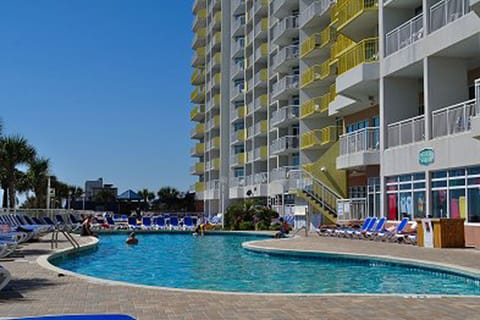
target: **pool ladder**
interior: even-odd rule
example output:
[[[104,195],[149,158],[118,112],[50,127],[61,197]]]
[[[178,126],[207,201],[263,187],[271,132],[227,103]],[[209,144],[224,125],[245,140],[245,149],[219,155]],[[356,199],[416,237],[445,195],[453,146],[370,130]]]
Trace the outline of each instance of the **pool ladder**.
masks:
[[[59,233],[62,233],[64,237],[68,240],[74,249],[79,249],[80,245],[76,240],[71,234],[64,226],[57,225],[52,233],[51,248],[51,249],[58,248],[58,239]]]

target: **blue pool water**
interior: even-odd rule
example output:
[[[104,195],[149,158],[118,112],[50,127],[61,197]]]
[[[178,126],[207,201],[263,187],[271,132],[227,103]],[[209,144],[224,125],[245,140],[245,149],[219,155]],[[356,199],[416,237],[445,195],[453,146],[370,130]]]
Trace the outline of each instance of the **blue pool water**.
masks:
[[[262,254],[247,251],[241,247],[241,242],[263,239],[258,237],[233,235],[210,235],[203,237],[195,237],[183,234],[152,234],[138,236],[139,246],[125,246],[126,235],[102,235],[97,249],[61,258],[54,259],[52,263],[62,268],[90,276],[147,285],[178,288],[244,292],[273,293],[384,293],[480,295],[480,282],[470,278],[432,270],[376,261],[341,258],[308,258]]]

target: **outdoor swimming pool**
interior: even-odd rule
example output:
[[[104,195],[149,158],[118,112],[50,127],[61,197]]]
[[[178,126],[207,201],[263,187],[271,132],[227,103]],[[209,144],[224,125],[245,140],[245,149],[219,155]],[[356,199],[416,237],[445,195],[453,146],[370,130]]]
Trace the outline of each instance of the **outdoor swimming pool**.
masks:
[[[111,235],[101,236],[98,248],[70,256],[55,258],[50,262],[61,268],[89,276],[146,285],[177,288],[243,292],[272,293],[382,293],[480,295],[480,281],[445,272],[371,260],[363,260],[347,258],[311,258],[273,255],[250,252],[241,247],[241,242],[266,239],[258,236],[234,235],[210,235],[203,237],[194,237],[188,234],[147,234],[137,235],[140,244],[136,246],[125,246],[126,235]]]

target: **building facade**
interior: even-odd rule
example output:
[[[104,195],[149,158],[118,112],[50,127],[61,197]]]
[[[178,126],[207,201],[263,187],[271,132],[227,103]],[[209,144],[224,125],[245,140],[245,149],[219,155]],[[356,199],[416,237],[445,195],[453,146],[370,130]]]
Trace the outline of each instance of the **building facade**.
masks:
[[[242,0],[224,1],[196,0],[194,4],[194,66],[192,102],[196,104],[190,118],[198,122],[191,136],[198,141],[191,154],[200,159],[191,171],[200,176],[195,188],[200,199],[204,199],[206,213],[211,215],[224,210],[232,200],[251,197],[261,198],[285,215],[288,206],[307,206],[318,222],[333,222],[370,216],[385,216],[394,221],[406,216],[412,219],[428,216],[465,219],[467,244],[480,245],[480,131],[479,107],[480,49],[480,0]]]

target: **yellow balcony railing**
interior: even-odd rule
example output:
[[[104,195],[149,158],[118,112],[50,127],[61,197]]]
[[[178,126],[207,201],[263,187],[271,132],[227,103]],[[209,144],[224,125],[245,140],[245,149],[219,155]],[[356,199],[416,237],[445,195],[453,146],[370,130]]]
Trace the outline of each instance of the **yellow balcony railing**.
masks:
[[[194,85],[196,85],[204,83],[205,79],[205,76],[204,69],[196,68],[194,71],[194,72],[191,77],[191,83]]]
[[[190,117],[192,121],[196,119],[198,119],[199,115],[205,112],[205,106],[203,105],[197,105],[199,106],[194,106],[190,112]]]
[[[315,81],[320,79],[321,67],[320,65],[315,65],[309,68],[301,74],[301,78],[300,85],[302,88],[306,87],[310,85]]]
[[[194,152],[192,153],[197,154],[203,154],[205,151],[205,144],[203,143],[197,143],[194,148]]]
[[[268,103],[268,97],[265,93],[264,95],[259,96],[261,97],[256,98],[256,103],[257,101],[258,105],[262,107],[266,107]]]
[[[339,31],[352,21],[365,12],[373,10],[378,10],[378,0],[348,0],[343,2],[342,4],[337,4],[337,11],[338,20],[337,29]]]
[[[240,153],[236,155],[237,157],[237,164],[240,165],[244,165],[246,161],[246,153]]]
[[[216,44],[220,44],[221,42],[221,32],[219,31],[220,32],[216,32],[213,37],[213,43]]]
[[[336,39],[334,43],[332,45],[330,54],[332,59],[336,59],[340,55],[346,51],[351,48],[356,44],[354,41],[347,37],[341,34],[338,34]]]
[[[328,144],[336,141],[338,137],[337,132],[337,126],[329,126],[324,128],[312,130],[302,134],[300,141],[300,147],[302,150],[320,147],[324,146]]]
[[[191,96],[190,98],[191,102],[195,102],[199,103],[204,101],[205,97],[205,93],[202,86],[198,86],[200,87],[197,87],[192,91]]]
[[[201,123],[198,123],[193,129],[191,133],[192,136],[203,136],[205,132],[205,124]]]
[[[199,30],[195,32],[196,36],[200,38],[205,38],[207,33],[206,28],[203,28],[199,29]]]
[[[307,57],[311,53],[318,48],[322,48],[326,46],[333,40],[335,33],[335,29],[329,26],[323,30],[319,33],[316,33],[307,38],[300,46],[300,54],[301,58]]]
[[[214,18],[215,19],[213,19],[216,24],[219,23],[221,23],[222,15],[221,11],[219,11],[215,13]]]
[[[350,49],[338,58],[338,74],[340,75],[357,66],[364,63],[370,63],[378,61],[379,57],[378,50],[378,38],[368,38],[370,39],[365,39],[360,42],[354,47]]]
[[[219,170],[220,168],[220,158],[216,158],[212,160],[212,166],[214,170]]]
[[[220,72],[216,73],[213,77],[214,81],[214,83],[216,86],[220,85],[221,79],[221,73]]]
[[[215,64],[221,64],[221,53],[219,52],[215,54],[213,58],[214,65]]]
[[[311,116],[317,113],[319,114],[328,111],[328,107],[330,94],[329,93],[324,95],[316,97],[305,102],[301,105],[300,112],[300,118],[303,119]],[[328,99],[325,98],[327,95]]]
[[[195,185],[195,192],[202,192],[206,189],[205,188],[204,182],[196,182]]]
[[[201,174],[204,173],[205,168],[204,163],[205,162],[198,162],[197,164],[196,162],[193,169],[193,173],[197,174]]]
[[[245,129],[244,129],[237,131],[237,140],[240,141],[245,141],[246,139],[247,133]]]
[[[334,101],[336,97],[336,84],[335,82],[330,86],[329,90],[330,98],[330,102]]]
[[[246,116],[247,112],[247,107],[245,106],[241,106],[236,109],[238,117],[241,119],[242,119]]]
[[[211,144],[212,142],[212,148],[215,149],[219,149],[220,147],[220,137],[218,136],[213,138]]]

